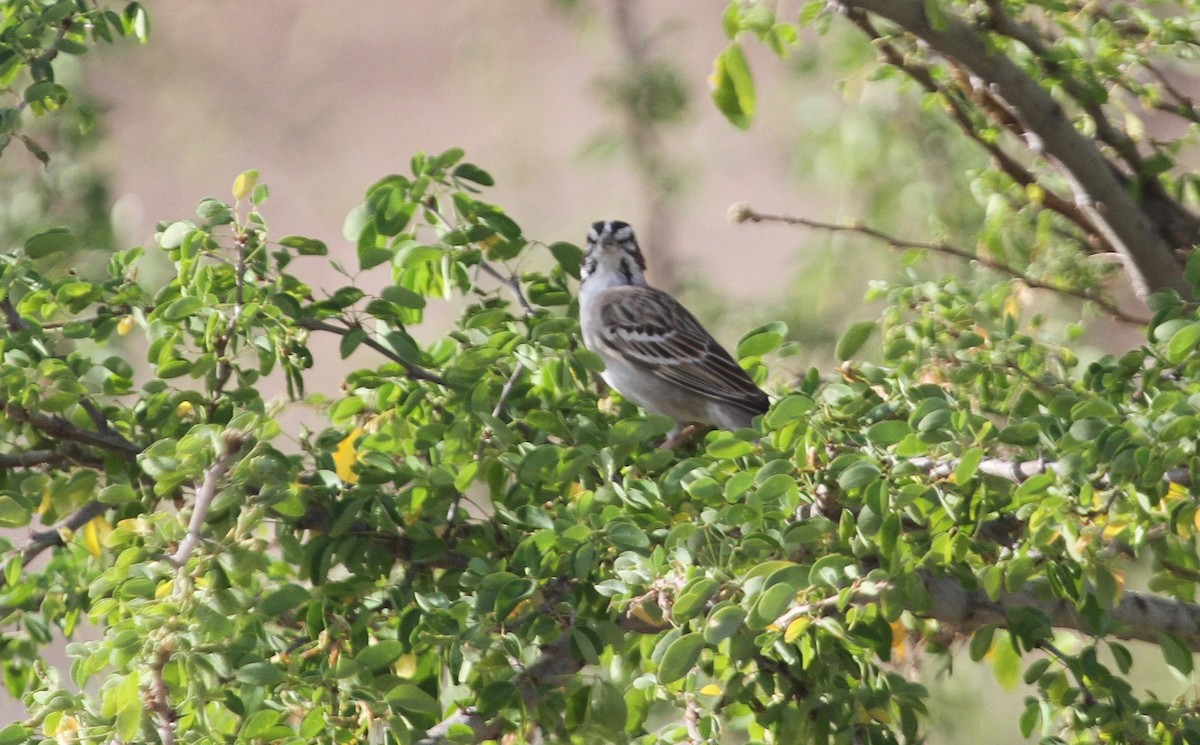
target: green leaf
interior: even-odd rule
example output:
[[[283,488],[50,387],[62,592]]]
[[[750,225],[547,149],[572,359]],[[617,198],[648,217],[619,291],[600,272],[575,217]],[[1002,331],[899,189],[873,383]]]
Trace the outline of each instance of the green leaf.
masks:
[[[288,584],[269,594],[264,598],[258,608],[263,613],[269,616],[275,616],[293,609],[312,597],[307,589],[295,584]]]
[[[455,168],[453,172],[453,177],[473,182],[485,186],[493,186],[495,182],[492,176],[482,169],[470,163],[462,163]]]
[[[753,452],[753,444],[734,437],[724,437],[709,444],[706,448],[706,453],[713,458],[726,459],[730,459],[744,456]]]
[[[912,432],[912,427],[904,420],[884,420],[871,425],[866,432],[866,437],[872,444],[886,446],[895,444],[899,442]]]
[[[760,357],[776,350],[783,341],[785,332],[777,328],[754,329],[746,335],[738,342],[736,357],[740,359],[751,357]]]
[[[708,615],[703,631],[705,641],[711,645],[715,645],[730,637],[741,628],[746,618],[746,613],[741,607],[734,605],[718,605]]]
[[[7,495],[0,495],[0,527],[6,527],[10,528],[21,527],[29,523],[31,516],[31,511]]]
[[[660,684],[669,684],[681,679],[695,668],[705,644],[703,636],[699,633],[687,633],[676,639],[668,646],[659,663],[657,675]]]
[[[850,359],[862,348],[873,332],[876,326],[874,321],[862,321],[850,325],[839,339],[835,349],[835,358],[840,361],[846,361]]]
[[[386,698],[389,703],[403,710],[427,716],[436,716],[441,714],[441,708],[436,699],[413,684],[403,683],[388,691]]]
[[[113,702],[116,708],[116,725],[117,733],[123,741],[132,741],[136,736],[140,727],[142,716],[144,711],[139,693],[139,676],[136,672],[127,676],[115,689]]]
[[[1181,328],[1172,335],[1167,345],[1167,359],[1173,364],[1179,364],[1196,351],[1200,342],[1200,323],[1194,323]]]
[[[31,258],[40,259],[54,253],[71,249],[76,246],[77,240],[67,227],[59,227],[50,229],[27,238],[24,244],[25,253]]]
[[[168,226],[159,237],[159,245],[165,249],[172,249],[179,248],[182,244],[185,237],[194,230],[197,229],[195,225],[188,221],[177,221]]]
[[[257,662],[241,666],[235,673],[235,678],[242,683],[258,686],[272,686],[283,682],[286,678],[284,672],[274,665],[267,662]]]
[[[555,259],[567,274],[575,278],[579,278],[583,257],[583,252],[578,246],[565,242],[556,242],[549,245],[548,248]]]
[[[996,642],[992,647],[992,657],[993,671],[996,679],[1003,689],[1011,691],[1015,689],[1018,683],[1020,674],[1020,658],[1013,645],[1008,640],[1008,635],[1003,632],[999,632]]]
[[[364,668],[371,670],[377,670],[390,665],[406,651],[406,645],[396,640],[382,640],[370,644],[356,655],[353,660]]]
[[[21,724],[11,724],[0,730],[0,745],[15,745],[32,741],[33,731]]]
[[[771,586],[757,597],[748,618],[748,625],[752,628],[758,630],[763,629],[775,622],[794,601],[796,597],[796,589],[787,583],[779,583]]]
[[[194,296],[186,296],[178,299],[167,305],[162,311],[161,316],[165,321],[176,322],[193,315],[205,307],[205,303],[201,298]]]
[[[791,394],[778,401],[767,413],[764,420],[764,426],[771,430],[779,429],[804,416],[816,406],[815,401],[808,396],[801,394]]]
[[[879,467],[875,463],[868,461],[859,461],[850,466],[837,477],[838,484],[844,490],[849,491],[866,485],[878,479],[881,474]]]
[[[251,740],[264,735],[282,718],[282,712],[266,708],[258,710],[246,717],[239,734],[243,740]]]
[[[755,112],[756,98],[752,76],[740,45],[735,42],[725,48],[715,59],[713,73],[710,79],[712,90],[712,98],[719,111],[738,129],[747,129],[752,122]]]
[[[961,455],[954,471],[955,484],[966,484],[974,477],[983,458],[985,452],[980,448],[970,448]]]
[[[1190,676],[1194,668],[1192,652],[1180,638],[1168,632],[1158,632],[1158,642],[1164,658],[1168,665],[1184,676]]]
[[[319,240],[294,235],[285,237],[279,240],[281,245],[296,250],[299,255],[322,256],[327,255],[328,249],[325,243]]]

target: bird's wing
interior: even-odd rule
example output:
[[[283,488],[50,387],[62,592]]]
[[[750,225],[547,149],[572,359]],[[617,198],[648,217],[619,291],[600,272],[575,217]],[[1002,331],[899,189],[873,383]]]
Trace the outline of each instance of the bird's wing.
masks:
[[[768,399],[730,355],[679,302],[666,293],[648,286],[631,285],[610,288],[598,299],[599,331],[600,340],[610,350],[653,375],[706,397],[734,404],[754,413],[764,413],[768,406]]]

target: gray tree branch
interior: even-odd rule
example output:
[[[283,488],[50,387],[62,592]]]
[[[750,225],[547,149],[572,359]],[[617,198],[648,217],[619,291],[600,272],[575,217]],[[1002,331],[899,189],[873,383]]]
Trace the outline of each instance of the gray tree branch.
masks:
[[[1056,164],[1072,187],[1077,203],[1109,244],[1123,256],[1135,291],[1144,298],[1156,290],[1171,289],[1190,299],[1193,293],[1183,276],[1181,265],[1149,216],[1127,191],[1111,165],[1093,142],[1076,129],[1049,92],[1002,54],[994,53],[974,28],[949,14],[936,25],[927,17],[922,0],[836,0],[847,13],[865,12],[884,18],[928,45],[934,52],[954,60],[978,80],[988,93],[1002,102],[1024,129],[1027,147]]]

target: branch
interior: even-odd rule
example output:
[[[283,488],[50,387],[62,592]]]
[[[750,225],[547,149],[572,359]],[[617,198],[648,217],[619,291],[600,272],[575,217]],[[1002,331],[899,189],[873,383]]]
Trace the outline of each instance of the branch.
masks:
[[[535,310],[525,296],[520,286],[519,280],[514,276],[505,276],[487,261],[481,259],[479,265],[481,269],[501,283],[505,288],[511,292],[523,309],[526,316],[531,316],[535,314]]]
[[[435,383],[442,386],[449,386],[444,378],[417,365],[405,359],[392,350],[375,340],[371,335],[367,334],[363,344],[402,366],[410,378],[418,380],[423,380]],[[310,330],[324,331],[341,336],[345,336],[353,330],[362,330],[360,326],[352,325],[343,320],[347,325],[344,329],[314,318],[304,318],[299,320],[299,325]]]
[[[71,461],[91,468],[102,469],[104,465],[104,459],[91,453],[71,442],[64,442],[56,449],[45,449],[14,453],[0,454],[0,468],[31,468],[39,465],[52,464],[58,467],[66,467],[66,462]]]
[[[169,690],[164,677],[163,672],[171,657],[171,651],[165,646],[160,646],[156,654],[155,660],[151,667],[151,680],[149,688],[149,704],[152,711],[156,714],[158,721],[156,727],[160,740],[161,745],[176,745],[176,728],[177,712],[170,703]]]
[[[28,424],[40,432],[54,438],[67,440],[95,447],[124,456],[132,461],[143,449],[110,427],[106,427],[103,431],[95,432],[83,429],[64,418],[26,410],[15,404],[9,403],[3,406],[3,413],[11,419]]]
[[[848,12],[865,11],[890,20],[940,54],[955,60],[974,76],[1022,122],[1030,148],[1055,161],[1074,190],[1077,203],[1107,241],[1125,258],[1134,289],[1143,299],[1158,289],[1171,289],[1188,299],[1194,295],[1172,250],[1157,231],[1154,224],[1125,189],[1112,166],[1091,141],[1075,128],[1050,93],[1003,55],[993,53],[976,31],[959,19],[947,14],[935,27],[926,14],[923,0],[836,0]]]
[[[565,634],[556,641],[542,648],[542,653],[535,662],[516,675],[512,680],[521,695],[525,711],[531,712],[536,711],[540,686],[551,684],[582,669],[583,663],[574,659],[569,650],[569,634]],[[466,725],[474,731],[476,743],[497,738],[501,733],[501,720],[488,722],[473,707],[465,707],[430,729],[416,745],[442,745],[460,740],[450,740],[448,736],[449,730],[457,725]]]
[[[414,542],[404,535],[383,532],[364,521],[356,521],[347,528],[347,533],[363,537],[385,548],[393,558],[417,566],[425,566],[450,569],[465,569],[468,565],[470,557],[457,551],[447,550],[420,560],[413,560]],[[292,526],[300,530],[309,530],[317,532],[327,532],[332,524],[329,512],[323,507],[310,507]]]
[[[916,241],[900,238],[860,223],[839,224],[822,222],[800,217],[755,212],[749,205],[742,203],[731,206],[730,215],[733,222],[778,222],[831,232],[847,232],[860,234],[880,241],[895,249],[918,249],[936,252],[979,263],[988,268],[1008,275],[1034,288],[1042,289],[1092,302],[1121,321],[1142,325],[1149,323],[1149,319],[1126,312],[1110,301],[1085,290],[1034,278],[1003,262],[975,254],[967,250],[942,242],[935,243]]]
[[[924,575],[923,580],[932,602],[925,616],[952,625],[961,633],[969,633],[985,625],[1008,626],[1007,610],[1021,607],[1032,608],[1046,614],[1053,627],[1092,634],[1091,626],[1069,600],[1046,600],[1029,589],[1011,593],[1003,590],[995,601],[990,600],[982,589],[968,590],[955,578]],[[1145,641],[1156,645],[1160,643],[1159,633],[1171,633],[1192,651],[1200,651],[1200,605],[1184,601],[1127,590],[1109,614],[1118,628],[1112,635],[1119,639]]]
[[[69,536],[105,511],[106,506],[94,498],[77,509],[58,524],[47,529],[32,533],[30,542],[21,552],[20,559],[22,566],[26,566],[46,549],[64,545]],[[7,580],[4,574],[0,574],[0,589],[7,585]]]
[[[941,96],[952,119],[966,136],[973,140],[989,154],[997,167],[1016,183],[1025,187],[1039,182],[1033,173],[1002,148],[998,143],[984,137],[977,128],[964,105],[950,92],[937,83],[928,67],[912,60],[884,38],[865,13],[852,13],[849,19],[873,41],[884,62],[903,71],[927,91]],[[1087,217],[1073,204],[1042,184],[1044,195],[1042,203],[1045,207],[1061,215],[1089,234],[1095,234],[1095,228]]]
[[[182,570],[201,539],[201,533],[213,500],[216,496],[221,482],[229,470],[236,456],[246,444],[246,437],[244,433],[235,431],[226,431],[221,437],[223,449],[204,472],[202,481],[196,492],[196,498],[186,535],[179,545],[176,552],[170,557],[170,562]]]
[[[1025,461],[1011,461],[995,458],[987,458],[980,462],[978,469],[983,474],[1020,484],[1033,476],[1053,471],[1057,472],[1059,465],[1057,461],[1041,459]],[[926,457],[918,457],[903,461],[936,478],[944,478],[952,474],[960,461],[956,458],[938,459]],[[1177,468],[1166,471],[1161,479],[1169,483],[1190,486],[1192,482],[1190,469],[1186,468]],[[1106,474],[1102,480],[1108,480]]]

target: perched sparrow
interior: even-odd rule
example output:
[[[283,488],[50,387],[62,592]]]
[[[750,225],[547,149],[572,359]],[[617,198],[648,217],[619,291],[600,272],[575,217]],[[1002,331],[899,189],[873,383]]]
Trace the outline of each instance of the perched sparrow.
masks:
[[[702,327],[695,317],[670,295],[647,284],[643,274],[645,263],[630,224],[613,220],[594,223],[589,231],[579,296],[581,329],[586,347],[600,356],[605,363],[604,380],[629,400],[652,413],[668,416],[677,423],[667,442],[674,443],[685,424],[699,423],[725,429],[749,428],[753,416],[766,412],[769,400],[724,348]]]

